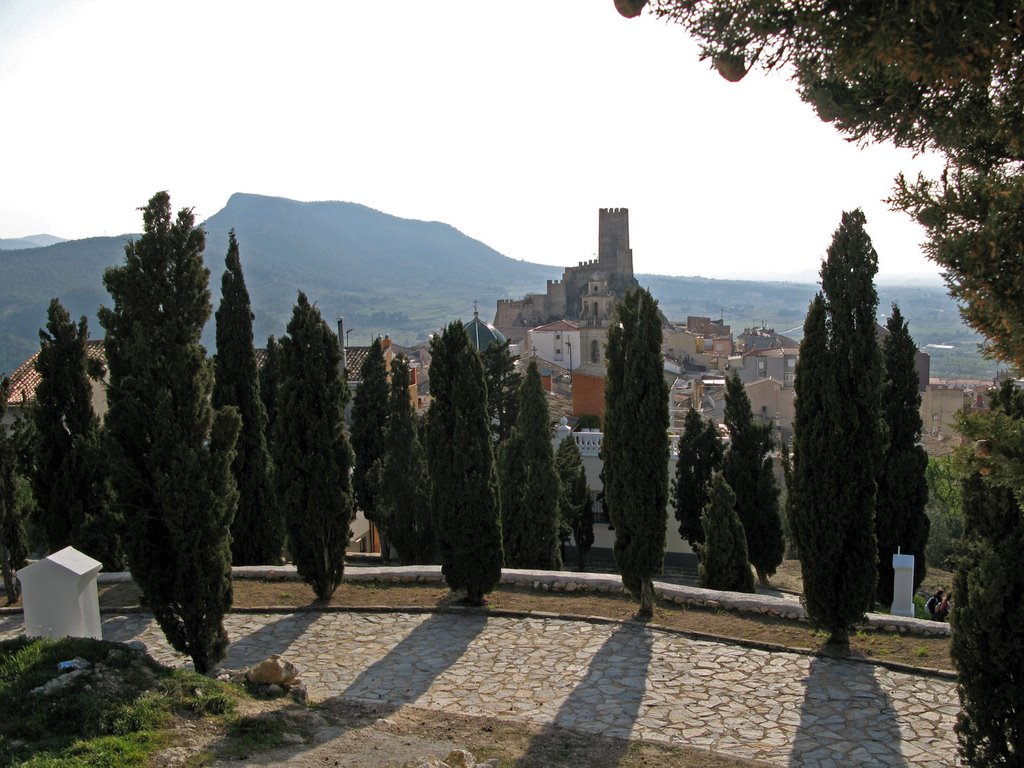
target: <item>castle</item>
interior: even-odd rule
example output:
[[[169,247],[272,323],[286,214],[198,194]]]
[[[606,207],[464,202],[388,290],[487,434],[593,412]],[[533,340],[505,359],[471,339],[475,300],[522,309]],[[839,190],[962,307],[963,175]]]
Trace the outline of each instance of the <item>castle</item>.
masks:
[[[581,356],[586,362],[603,364],[607,328],[616,301],[624,297],[627,290],[638,284],[634,276],[632,251],[629,245],[628,209],[624,208],[599,209],[598,257],[595,261],[581,262],[575,267],[566,267],[561,280],[548,280],[545,294],[529,294],[521,299],[502,299],[497,302],[494,326],[508,338],[517,342],[523,341],[528,329],[561,319],[575,321],[580,327],[582,345]]]

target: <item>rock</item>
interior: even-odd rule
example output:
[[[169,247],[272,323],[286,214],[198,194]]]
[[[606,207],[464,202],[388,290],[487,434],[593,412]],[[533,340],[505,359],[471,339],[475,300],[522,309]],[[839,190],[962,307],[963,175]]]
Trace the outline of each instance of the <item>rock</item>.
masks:
[[[292,698],[297,704],[304,705],[308,704],[308,692],[305,685],[299,684],[291,687],[289,692]]]
[[[476,764],[475,758],[469,751],[461,749],[457,749],[451,751],[443,762],[450,768],[475,768]]]
[[[275,653],[267,659],[250,669],[246,675],[249,682],[256,684],[267,684],[290,685],[298,678],[298,671],[295,665]]]
[[[577,592],[578,586],[576,582],[571,581],[566,583],[564,589],[567,592]]]
[[[265,685],[266,695],[274,697],[279,697],[285,695],[285,689],[282,685],[275,683],[270,683]]]
[[[72,681],[81,676],[88,673],[84,670],[78,669],[51,679],[46,683],[29,691],[30,694],[50,695],[62,690],[70,685]]]

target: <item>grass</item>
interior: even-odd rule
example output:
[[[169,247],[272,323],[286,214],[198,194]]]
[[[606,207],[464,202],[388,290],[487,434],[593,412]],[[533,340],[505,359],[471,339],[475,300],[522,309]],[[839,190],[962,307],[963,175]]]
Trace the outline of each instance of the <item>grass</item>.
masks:
[[[39,768],[66,768],[92,766],[99,768],[132,768],[145,765],[147,756],[164,744],[166,730],[181,718],[227,717],[234,711],[237,693],[227,686],[194,673],[161,667],[141,652],[119,644],[87,639],[44,640],[20,637],[0,643],[0,765]],[[76,673],[58,673],[58,662],[82,657],[89,662],[89,668]],[[36,689],[58,679],[64,684],[48,694]]]

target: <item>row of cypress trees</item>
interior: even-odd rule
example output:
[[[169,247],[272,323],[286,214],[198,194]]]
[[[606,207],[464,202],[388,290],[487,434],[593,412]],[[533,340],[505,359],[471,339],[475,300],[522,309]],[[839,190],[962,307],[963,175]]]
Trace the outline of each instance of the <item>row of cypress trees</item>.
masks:
[[[811,620],[828,631],[831,643],[846,644],[849,630],[876,601],[888,605],[892,599],[893,574],[890,557],[898,550],[915,555],[915,589],[926,575],[924,551],[928,535],[926,469],[927,457],[918,442],[921,431],[919,386],[914,365],[915,346],[899,309],[894,305],[880,352],[874,322],[877,300],[873,282],[878,260],[868,237],[862,212],[845,213],[822,268],[822,289],[808,311],[798,367],[794,457],[784,456],[788,489],[787,510],[804,577],[804,598]],[[771,467],[771,426],[754,424],[749,401],[736,375],[727,381],[725,420],[732,439],[728,451],[723,451],[713,422],[702,423],[696,410],[688,412],[672,494],[681,533],[701,555],[702,582],[720,589],[752,591],[748,559],[763,584],[783,558],[784,540],[778,504],[779,491]]]
[[[805,321],[796,378],[796,416],[788,510],[803,574],[805,604],[811,621],[828,633],[831,644],[848,645],[849,631],[878,600],[887,604],[892,598],[892,556],[899,545],[904,554],[915,554],[914,588],[924,578],[927,535],[925,468],[927,460],[918,442],[921,428],[913,343],[897,307],[887,323],[889,335],[880,351],[875,322],[878,299],[873,283],[878,258],[866,230],[862,211],[845,212],[821,267],[821,290],[812,301]]]

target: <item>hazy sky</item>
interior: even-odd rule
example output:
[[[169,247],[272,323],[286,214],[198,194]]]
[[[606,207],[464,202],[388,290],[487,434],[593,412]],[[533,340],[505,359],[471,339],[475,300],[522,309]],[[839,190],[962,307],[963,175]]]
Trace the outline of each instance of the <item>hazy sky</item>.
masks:
[[[857,148],[818,120],[783,77],[753,73],[737,85],[728,83],[699,60],[696,47],[681,29],[646,15],[630,21],[617,15],[612,0],[556,0],[544,4],[447,0],[141,2],[137,0],[3,0],[0,9],[0,238],[47,233],[70,239],[141,230],[140,206],[157,190],[169,189],[174,207],[193,206],[200,220],[217,212],[236,190],[295,199],[354,201],[401,217],[444,221],[512,258],[566,266],[595,257],[599,207],[628,207],[636,272],[719,277],[814,275],[843,210],[862,206],[880,259],[880,278],[939,273],[921,252],[922,231],[883,203],[897,171],[935,170],[935,163],[889,147]]]

